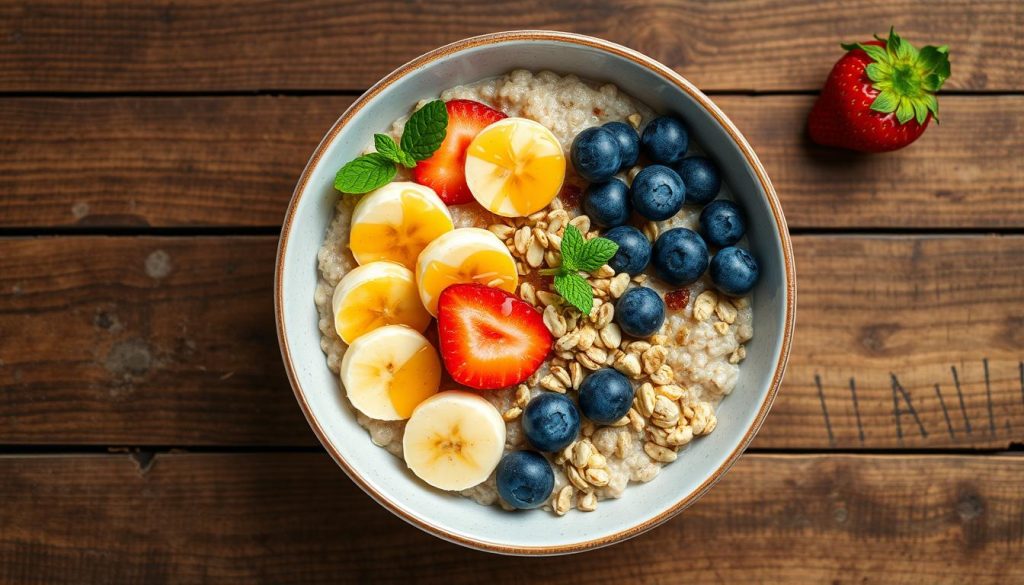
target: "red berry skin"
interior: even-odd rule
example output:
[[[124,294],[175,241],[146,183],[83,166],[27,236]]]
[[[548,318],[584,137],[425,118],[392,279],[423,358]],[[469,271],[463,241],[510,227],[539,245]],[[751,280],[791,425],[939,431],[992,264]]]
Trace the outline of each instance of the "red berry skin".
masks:
[[[930,113],[921,125],[913,119],[904,124],[899,124],[895,112],[884,113],[869,109],[879,92],[873,86],[865,71],[871,59],[862,49],[855,49],[846,53],[835,65],[829,75],[822,91],[809,116],[808,129],[811,139],[817,144],[844,148],[867,153],[877,153],[900,149],[915,141],[926,129],[932,118]],[[885,46],[881,41],[871,41],[863,44]]]
[[[508,117],[503,113],[473,100],[458,99],[445,102],[449,118],[446,136],[440,147],[431,157],[419,162],[412,172],[412,177],[415,182],[432,188],[447,205],[455,205],[473,202],[474,198],[465,180],[464,169],[467,149],[475,136],[484,128],[492,123]]]

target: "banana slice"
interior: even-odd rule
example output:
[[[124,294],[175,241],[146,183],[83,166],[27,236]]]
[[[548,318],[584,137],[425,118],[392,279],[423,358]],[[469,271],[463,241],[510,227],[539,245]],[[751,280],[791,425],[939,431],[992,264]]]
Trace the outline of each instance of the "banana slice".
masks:
[[[453,390],[439,393],[419,405],[406,425],[403,440],[404,456],[408,466],[416,475],[429,484],[443,490],[456,491],[472,487],[485,481],[500,461],[505,445],[506,426],[499,412],[491,403],[476,394]]]
[[[402,420],[410,417],[417,405],[436,393],[439,387],[441,374],[441,363],[436,350],[422,334],[402,325],[385,325],[361,336],[352,343],[344,355],[340,370],[341,381],[353,406],[367,416],[380,420]]]
[[[479,283],[514,293],[518,284],[518,275],[513,257],[503,242],[490,231],[478,228],[460,228],[442,235],[427,246],[419,256],[416,269],[416,278],[422,303],[432,315],[436,316],[438,299],[442,291],[450,285],[461,283]]]
[[[473,196],[483,207],[496,214],[508,217],[527,216],[546,207],[559,193],[564,179],[566,166],[564,151],[554,134],[538,122],[523,118],[507,118],[490,124],[478,133],[467,149],[465,168],[466,182]]]
[[[411,182],[392,182],[364,196],[355,207],[352,214],[349,246],[357,262],[363,264],[379,260],[391,260],[412,269],[420,252],[435,238],[454,229],[450,214],[446,206],[431,188]]]
[[[406,325],[422,333],[430,323],[431,317],[420,301],[413,272],[400,264],[387,261],[376,261],[357,267],[344,276],[336,287],[333,298],[333,308],[336,332],[346,344],[350,344],[362,335],[385,325],[397,324]]]

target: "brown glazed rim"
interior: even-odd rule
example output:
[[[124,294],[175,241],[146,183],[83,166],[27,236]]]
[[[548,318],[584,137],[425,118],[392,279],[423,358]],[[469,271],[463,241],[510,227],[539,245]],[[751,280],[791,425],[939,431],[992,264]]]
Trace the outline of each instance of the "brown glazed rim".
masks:
[[[778,392],[789,356],[795,319],[796,287],[792,245],[780,203],[764,168],[743,136],[711,100],[688,81],[667,67],[633,50],[601,39],[569,33],[538,30],[522,30],[493,33],[461,40],[434,50],[403,65],[385,77],[354,102],[333,126],[312,155],[299,180],[286,213],[278,248],[275,281],[275,320],[283,359],[289,380],[303,413],[323,446],[352,480],[381,505],[411,524],[440,538],[475,549],[513,555],[550,555],[579,552],[609,545],[636,536],[665,522],[693,503],[715,484],[740,456],[761,426]],[[333,142],[351,118],[383,90],[413,71],[444,57],[472,48],[506,42],[507,41],[552,41],[594,48],[629,60],[652,71],[694,99],[711,114],[736,144],[755,173],[767,197],[782,246],[786,281],[786,311],[781,351],[768,392],[753,422],[740,442],[723,463],[695,490],[658,516],[601,538],[561,546],[520,547],[467,538],[417,517],[372,488],[327,439],[322,427],[307,403],[304,392],[296,377],[283,320],[283,295],[284,255],[293,226],[297,204],[305,189],[313,169],[317,166],[327,146]]]

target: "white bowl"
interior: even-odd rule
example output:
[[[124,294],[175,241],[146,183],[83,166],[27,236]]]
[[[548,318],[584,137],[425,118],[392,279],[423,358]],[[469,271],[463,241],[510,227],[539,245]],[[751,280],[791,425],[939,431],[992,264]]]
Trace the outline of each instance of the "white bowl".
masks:
[[[779,387],[788,357],[794,322],[796,287],[791,245],[781,208],[768,177],[746,140],[711,100],[674,71],[630,49],[591,37],[548,31],[512,31],[471,38],[439,48],[402,66],[371,88],[347,110],[324,137],[301,176],[285,217],[277,258],[275,304],[278,335],[289,379],[303,412],[325,448],[350,477],[377,502],[410,523],[438,537],[474,548],[509,554],[561,554],[605,546],[642,533],[674,516],[706,492],[738,458],[763,422]],[[516,68],[548,70],[613,84],[660,113],[673,113],[685,120],[694,140],[721,166],[725,182],[749,215],[749,245],[760,261],[762,274],[754,293],[754,331],[735,391],[719,405],[716,432],[693,443],[651,483],[630,485],[622,499],[603,501],[594,513],[573,512],[562,518],[540,511],[511,513],[429,488],[406,470],[405,463],[372,443],[366,431],[358,425],[321,350],[318,317],[313,300],[317,277],[317,257],[338,196],[332,185],[338,167],[360,153],[373,133],[382,131],[420,99],[435,97],[446,88],[505,73]]]

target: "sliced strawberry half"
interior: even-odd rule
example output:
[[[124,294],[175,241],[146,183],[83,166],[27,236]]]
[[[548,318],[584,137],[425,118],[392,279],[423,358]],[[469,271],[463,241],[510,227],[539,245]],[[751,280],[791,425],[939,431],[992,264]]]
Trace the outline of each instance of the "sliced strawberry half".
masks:
[[[504,113],[472,100],[457,99],[446,102],[448,117],[448,124],[445,138],[438,150],[429,158],[418,162],[412,173],[413,181],[432,188],[446,204],[461,204],[473,201],[473,197],[466,183],[464,172],[466,152],[471,141],[481,130],[492,123],[507,117]]]
[[[439,298],[438,323],[440,352],[446,368],[455,382],[477,389],[495,389],[504,388],[524,381],[538,369],[546,358],[552,346],[553,338],[544,324],[542,316],[533,306],[504,291],[479,284],[456,284],[444,289]]]

